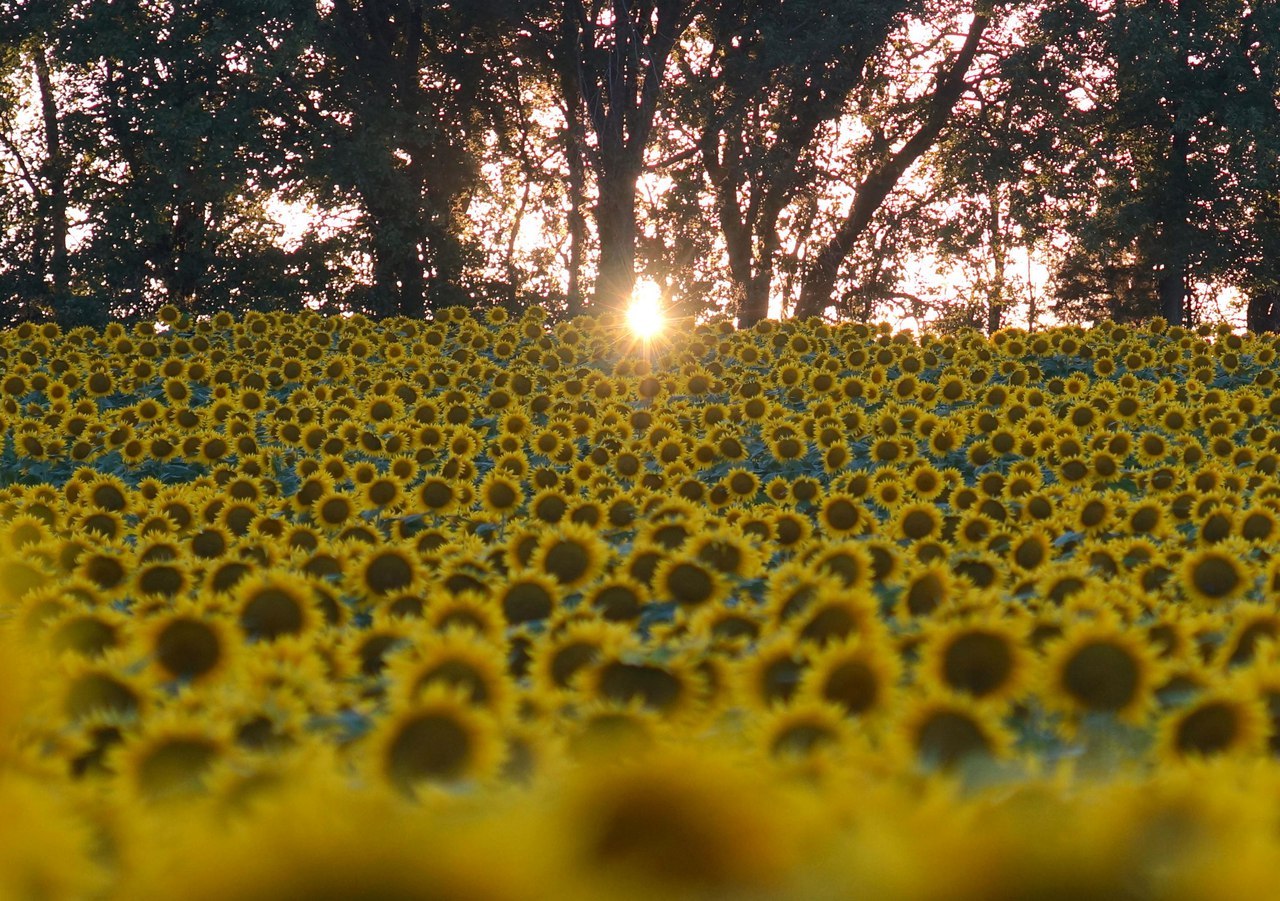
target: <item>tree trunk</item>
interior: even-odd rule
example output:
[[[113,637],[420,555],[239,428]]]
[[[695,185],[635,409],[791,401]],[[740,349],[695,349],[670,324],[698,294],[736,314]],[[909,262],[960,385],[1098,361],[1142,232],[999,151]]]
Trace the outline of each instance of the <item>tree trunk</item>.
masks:
[[[600,263],[593,304],[598,314],[623,312],[629,304],[635,281],[636,235],[636,188],[639,170],[628,168],[616,173],[610,172],[602,173],[599,179],[599,197],[597,205],[597,223],[599,242]]]
[[[1006,302],[1006,247],[1002,230],[1000,184],[991,182],[988,187],[989,216],[988,225],[993,268],[992,282],[989,301],[987,334],[995,334],[1002,326],[1002,317]]]
[[[425,275],[417,236],[422,232],[415,211],[406,207],[417,198],[411,191],[408,196],[400,198],[398,203],[392,203],[392,197],[365,197],[366,207],[370,213],[370,231],[374,272],[371,315],[377,318],[399,315],[415,318],[423,317],[426,310],[426,292]]]
[[[1247,329],[1255,334],[1270,333],[1280,333],[1280,289],[1274,287],[1249,294],[1247,306]]]
[[[1160,267],[1157,282],[1161,316],[1172,325],[1181,326],[1187,321],[1186,303],[1189,280],[1189,263],[1191,236],[1189,191],[1189,159],[1191,148],[1188,102],[1192,84],[1188,46],[1193,11],[1189,0],[1178,0],[1177,7],[1181,33],[1172,37],[1180,43],[1177,76],[1171,87],[1173,103],[1171,108],[1168,160],[1161,209],[1160,235],[1156,263]]]
[[[1161,267],[1158,278],[1158,292],[1161,316],[1172,325],[1181,326],[1186,322],[1186,298],[1189,279],[1189,265],[1190,233],[1188,191],[1188,160],[1190,145],[1188,128],[1177,121],[1177,112],[1171,138],[1158,263]]]
[[[46,210],[48,241],[48,272],[52,282],[47,285],[55,305],[66,297],[69,289],[70,273],[68,243],[69,228],[67,190],[68,168],[62,145],[61,127],[46,49],[42,44],[36,43],[33,53],[39,91],[47,154],[42,170],[47,206]]]
[[[772,278],[772,272],[772,271],[758,273],[748,284],[741,300],[738,319],[738,328],[743,329],[749,329],[768,317],[768,309],[770,297]]]
[[[581,118],[573,106],[564,135],[568,177],[568,191],[569,209],[567,219],[569,242],[569,252],[566,314],[571,318],[584,312],[585,304],[581,280],[587,233],[585,214],[585,168],[581,149],[585,142],[585,135]]]
[[[805,273],[795,313],[797,318],[820,316],[830,303],[840,268],[870,224],[876,212],[910,166],[934,144],[948,121],[952,109],[966,87],[965,78],[990,19],[990,15],[978,13],[974,16],[960,53],[941,78],[928,102],[924,120],[914,135],[903,146],[874,169],[856,189],[853,205],[831,239],[820,249],[813,263]]]

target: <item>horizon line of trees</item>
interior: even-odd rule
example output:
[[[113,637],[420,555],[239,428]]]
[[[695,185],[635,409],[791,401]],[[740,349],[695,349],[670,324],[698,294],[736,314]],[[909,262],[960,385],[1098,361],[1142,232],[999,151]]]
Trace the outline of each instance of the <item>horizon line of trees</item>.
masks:
[[[0,324],[46,319],[70,325],[152,316],[166,302],[194,316],[224,309],[311,307],[419,317],[449,305],[545,306],[555,317],[622,309],[640,276],[657,282],[687,316],[719,310],[747,327],[775,313],[862,320],[888,316],[999,330],[1016,311],[1026,321],[1129,321],[1158,316],[1182,325],[1208,317],[1207,299],[1228,290],[1243,298],[1250,329],[1280,331],[1280,5],[1249,0],[169,0],[16,0],[0,8]],[[920,279],[921,259],[962,275],[958,294]],[[1046,297],[1014,263],[1036,259],[1050,272]],[[285,239],[280,205],[308,211],[301,234]]]

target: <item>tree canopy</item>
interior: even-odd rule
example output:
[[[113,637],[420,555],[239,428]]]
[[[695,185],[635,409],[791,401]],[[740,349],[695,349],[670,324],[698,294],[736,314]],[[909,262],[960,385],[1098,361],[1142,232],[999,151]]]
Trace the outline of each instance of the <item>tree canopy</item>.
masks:
[[[333,0],[251,3],[204,0],[17,0],[0,6],[0,291],[0,321],[53,320],[68,325],[153,316],[167,302],[193,315],[240,308],[314,309],[423,317],[448,306],[544,306],[553,317],[624,308],[639,277],[655,281],[684,315],[723,315],[746,327],[766,317],[896,318],[994,330],[1017,322],[1164,319],[1181,324],[1220,317],[1219,298],[1236,297],[1252,329],[1280,329],[1280,10],[1245,0]]]

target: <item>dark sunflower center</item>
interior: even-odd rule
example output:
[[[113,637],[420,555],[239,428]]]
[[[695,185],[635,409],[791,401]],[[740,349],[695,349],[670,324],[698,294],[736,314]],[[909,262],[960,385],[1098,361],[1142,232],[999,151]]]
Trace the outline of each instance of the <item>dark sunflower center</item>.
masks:
[[[1120,710],[1132,702],[1138,689],[1140,676],[1139,665],[1126,650],[1108,642],[1096,642],[1079,649],[1066,664],[1062,680],[1065,690],[1084,706],[1092,710],[1111,711]]]
[[[1001,636],[985,632],[968,632],[957,637],[946,649],[943,664],[943,677],[949,686],[979,697],[987,695],[1000,688],[1009,678],[1013,669],[1013,655],[1007,640]]]

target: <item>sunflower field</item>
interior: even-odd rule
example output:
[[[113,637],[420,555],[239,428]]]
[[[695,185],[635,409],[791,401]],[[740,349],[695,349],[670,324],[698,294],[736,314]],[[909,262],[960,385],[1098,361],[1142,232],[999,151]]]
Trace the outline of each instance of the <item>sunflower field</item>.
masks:
[[[873,326],[768,321],[747,332],[705,323],[642,346],[605,321],[447,309],[430,322],[254,313],[191,322],[168,306],[157,325],[73,330],[27,324],[0,336],[0,899],[89,899],[958,898],[1280,898],[1280,412],[1278,338],[1152,324],[916,337]]]

